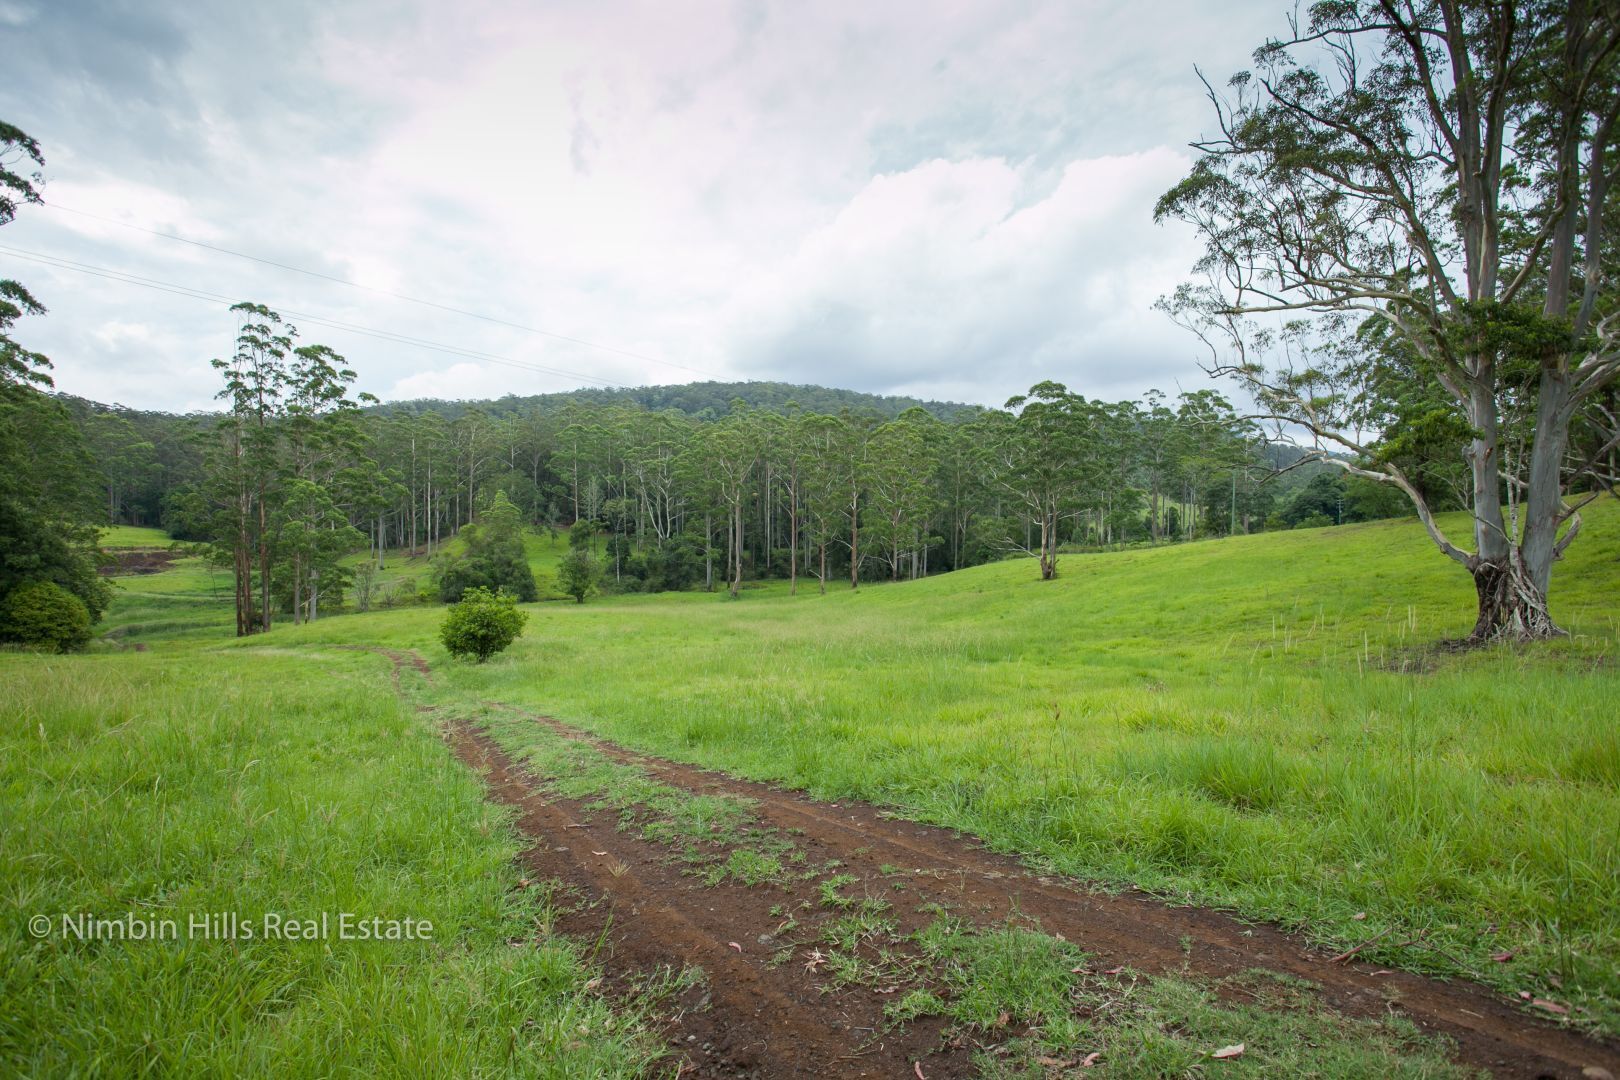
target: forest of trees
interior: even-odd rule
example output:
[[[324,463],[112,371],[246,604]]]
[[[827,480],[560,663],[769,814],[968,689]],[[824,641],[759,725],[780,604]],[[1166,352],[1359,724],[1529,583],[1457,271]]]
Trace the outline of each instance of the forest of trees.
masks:
[[[303,621],[342,604],[355,582],[352,554],[366,550],[374,567],[394,548],[435,557],[442,599],[453,599],[468,586],[508,582],[528,599],[534,589],[514,568],[512,522],[559,528],[585,522],[606,539],[598,573],[609,590],[739,589],[745,579],[773,577],[816,584],[908,579],[1026,552],[1039,558],[1043,577],[1056,574],[1059,550],[1363,520],[1401,511],[1400,503],[1321,464],[1285,485],[1272,478],[1301,451],[1265,442],[1225,399],[1208,390],[1131,402],[1096,402],[1049,381],[995,410],[766,383],[713,384],[474,403],[365,405],[346,396],[354,375],[329,348],[297,344],[297,330],[263,307],[243,304],[236,353],[218,362],[227,412],[175,417],[64,399],[100,487],[103,522],[161,526],[177,539],[207,543],[235,570],[240,634],[265,628],[278,612]],[[453,554],[445,546],[458,533],[472,542]],[[802,407],[799,398],[840,408],[830,413]],[[690,409],[648,407],[676,401]]]

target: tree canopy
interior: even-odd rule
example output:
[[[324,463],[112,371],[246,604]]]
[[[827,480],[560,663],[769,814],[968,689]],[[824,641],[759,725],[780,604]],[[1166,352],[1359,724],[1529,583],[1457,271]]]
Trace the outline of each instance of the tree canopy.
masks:
[[[1546,607],[1553,562],[1579,531],[1579,501],[1565,502],[1565,491],[1598,491],[1616,431],[1603,397],[1620,371],[1620,347],[1612,291],[1616,119],[1620,116],[1620,15],[1611,5],[1580,0],[1322,0],[1285,37],[1266,42],[1221,91],[1210,88],[1218,132],[1193,144],[1201,154],[1190,175],[1159,199],[1157,215],[1193,223],[1206,243],[1199,282],[1183,286],[1163,307],[1210,345],[1211,369],[1235,377],[1279,426],[1305,433],[1320,459],[1405,493],[1439,548],[1474,575],[1480,606],[1474,641],[1560,634]],[[1473,525],[1471,545],[1448,536],[1435,521],[1433,462],[1461,460]],[[1594,452],[1571,457],[1571,427],[1591,429],[1574,440]]]

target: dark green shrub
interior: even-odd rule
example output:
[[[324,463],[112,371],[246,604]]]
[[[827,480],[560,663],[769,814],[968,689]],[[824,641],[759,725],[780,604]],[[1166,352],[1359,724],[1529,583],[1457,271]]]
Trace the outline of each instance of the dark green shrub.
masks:
[[[69,652],[84,649],[91,637],[91,614],[82,599],[52,582],[35,582],[20,587],[11,592],[0,609],[0,639],[57,652]]]
[[[453,657],[473,657],[479,664],[506,648],[520,635],[527,620],[527,613],[517,610],[515,598],[504,592],[491,593],[487,588],[475,587],[467,589],[461,600],[450,608],[441,626],[440,639]]]

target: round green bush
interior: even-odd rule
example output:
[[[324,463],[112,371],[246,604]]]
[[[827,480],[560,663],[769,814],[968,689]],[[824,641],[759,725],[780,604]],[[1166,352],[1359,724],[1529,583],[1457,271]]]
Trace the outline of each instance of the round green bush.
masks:
[[[453,657],[473,657],[479,664],[506,648],[520,635],[527,620],[527,613],[517,610],[515,598],[502,591],[494,593],[482,586],[467,589],[461,600],[450,608],[440,628],[440,639]]]
[[[91,639],[91,617],[85,602],[52,582],[33,582],[15,589],[0,607],[0,638],[56,652],[68,652],[82,650]]]

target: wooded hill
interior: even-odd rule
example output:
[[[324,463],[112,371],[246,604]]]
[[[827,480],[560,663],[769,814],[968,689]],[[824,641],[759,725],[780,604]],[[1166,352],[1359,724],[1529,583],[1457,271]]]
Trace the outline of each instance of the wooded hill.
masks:
[[[61,413],[56,441],[80,448],[73,500],[84,514],[109,524],[160,525],[178,539],[204,542],[235,568],[239,633],[267,628],[278,610],[300,621],[342,605],[356,551],[402,547],[440,557],[435,573],[451,594],[488,576],[445,545],[499,505],[504,539],[483,537],[504,552],[520,525],[589,525],[577,535],[607,534],[599,565],[579,569],[622,589],[738,588],[746,577],[812,577],[819,582],[914,578],[1025,553],[1039,557],[1041,576],[1055,576],[1059,549],[1167,541],[1388,516],[1404,509],[1398,498],[1322,464],[1293,472],[1286,486],[1272,482],[1279,465],[1297,462],[1302,450],[1270,444],[1218,394],[1208,391],[1122,402],[1094,401],[1047,381],[999,410],[778,383],[712,383],[506,398],[493,402],[369,402],[347,396],[355,375],[324,345],[292,346],[294,330],[270,310],[246,304],[235,356],[216,362],[228,411],[177,416],[39,395],[40,408]],[[477,535],[462,551],[484,552]]]
[[[498,399],[455,401],[428,398],[376,404],[370,410],[387,415],[419,415],[431,412],[451,420],[474,410],[495,417],[561,409],[570,404],[605,406],[615,405],[639,407],[653,412],[672,410],[700,419],[718,419],[730,414],[736,401],[755,409],[784,414],[791,412],[835,413],[847,410],[892,419],[911,408],[921,408],[940,420],[954,420],[982,411],[980,406],[772,381],[706,382],[635,387],[583,388],[569,391],[526,396],[508,395]]]

